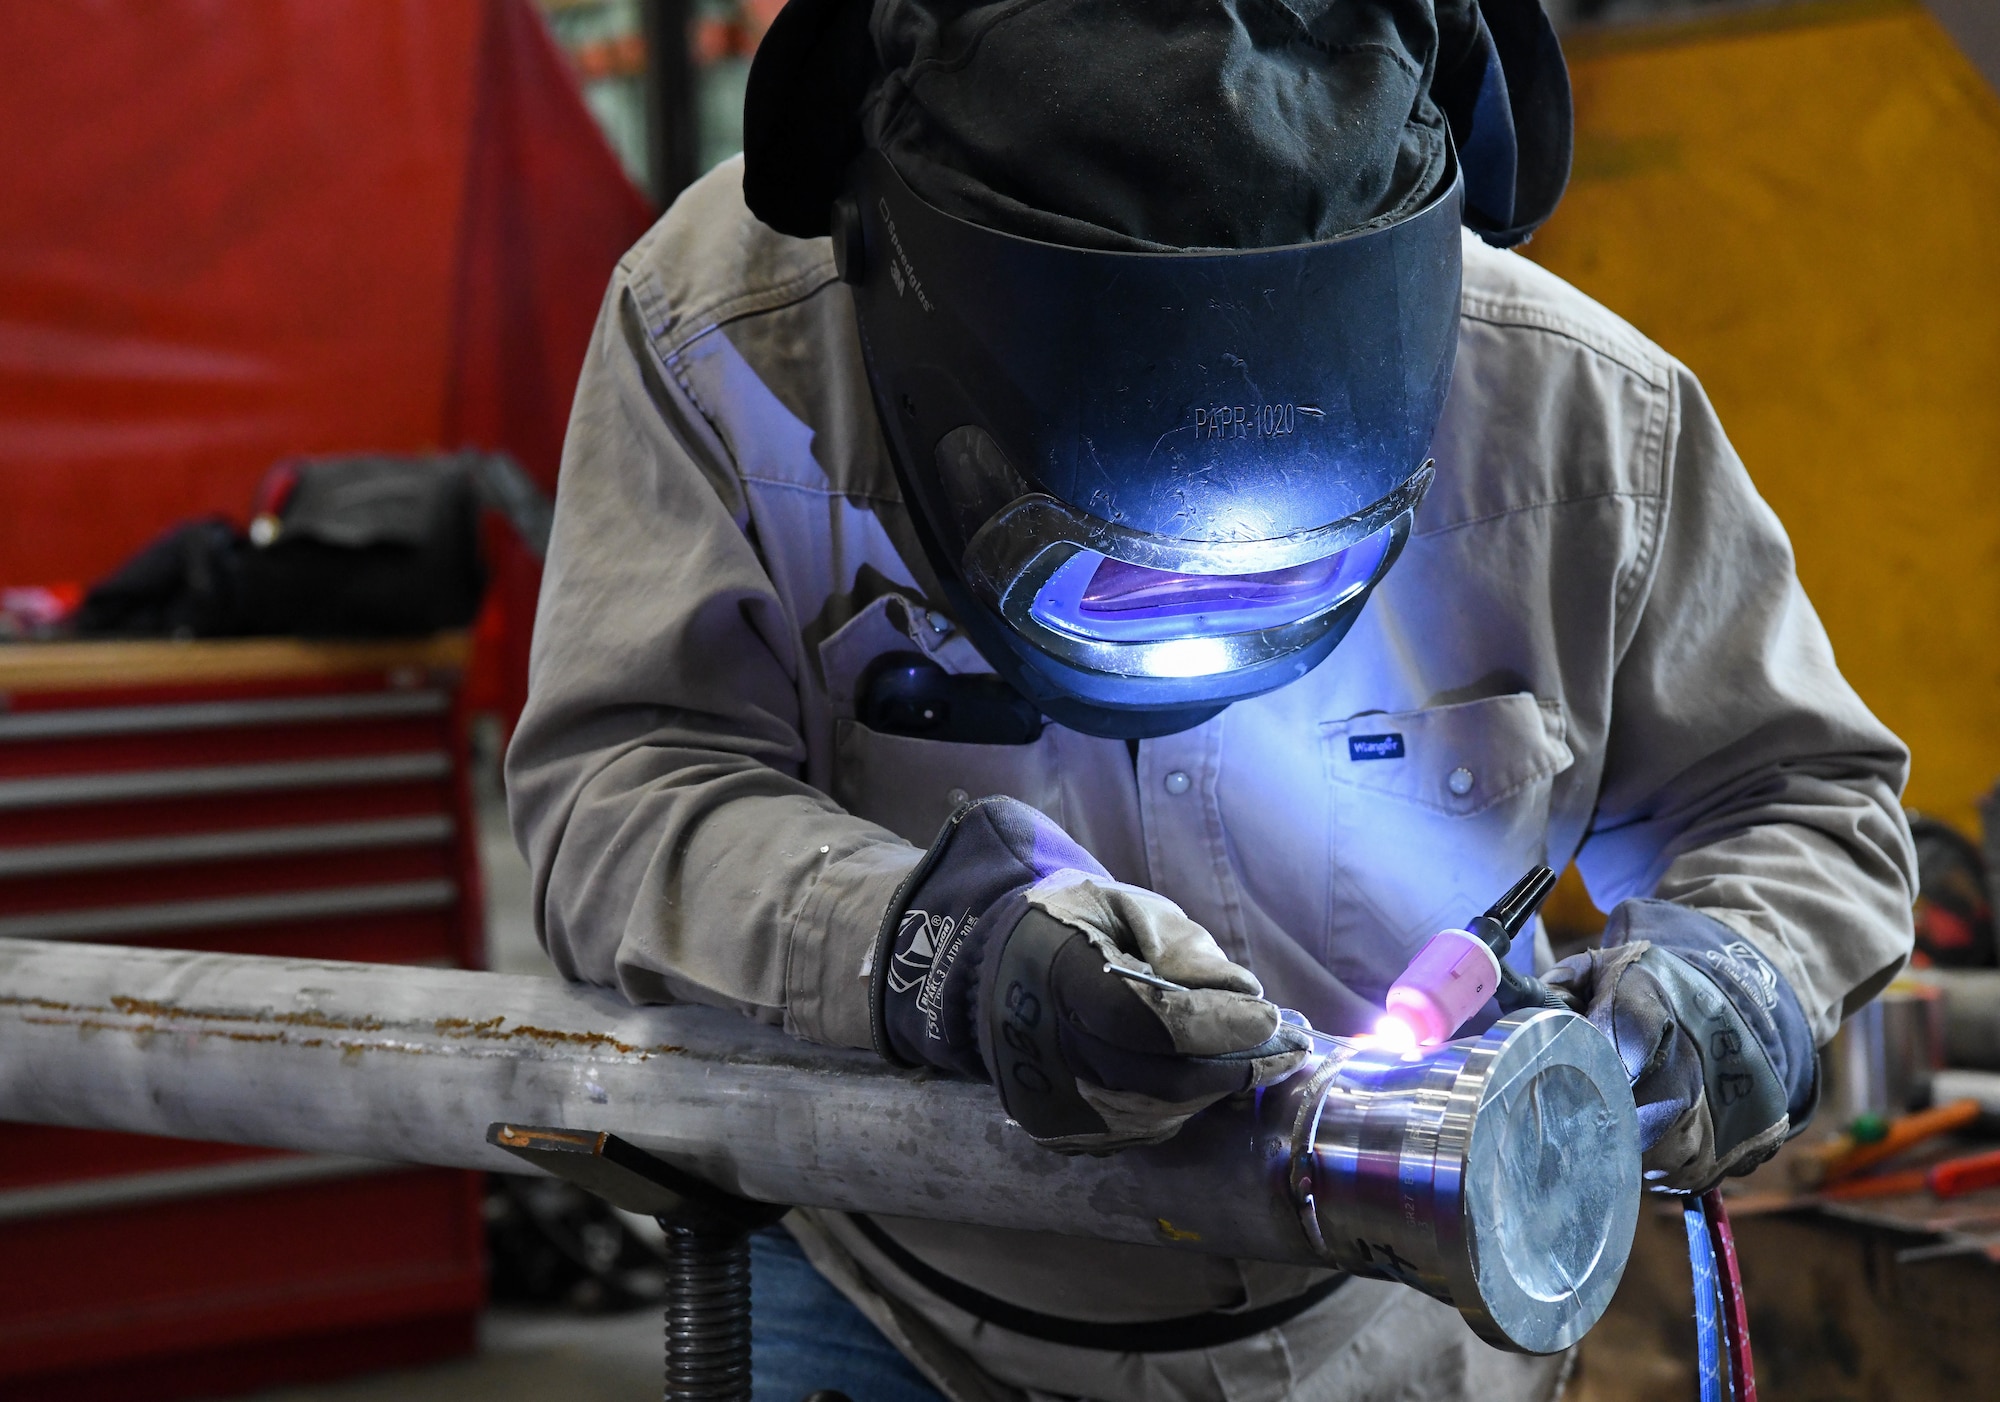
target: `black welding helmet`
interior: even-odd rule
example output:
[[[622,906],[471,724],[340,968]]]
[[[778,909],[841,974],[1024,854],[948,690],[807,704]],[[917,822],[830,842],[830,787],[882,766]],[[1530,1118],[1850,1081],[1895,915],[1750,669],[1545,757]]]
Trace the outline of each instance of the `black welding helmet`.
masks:
[[[1177,726],[1301,676],[1332,650],[1402,546],[1430,473],[1426,458],[1454,363],[1459,288],[1459,188],[1448,184],[1410,220],[1322,243],[1247,252],[1154,253],[1079,249],[1031,240],[958,220],[913,195],[881,153],[865,152],[836,222],[836,248],[854,292],[862,343],[880,416],[927,550],[958,617],[995,667],[1056,720],[1130,733]],[[1072,701],[1109,715],[1065,716]]]
[[[1248,233],[1216,223],[1123,229],[1072,191],[1055,217],[1010,189],[997,216],[950,182],[941,187],[960,213],[916,192],[906,174],[936,154],[900,146],[886,123],[864,124],[851,146],[818,153],[824,213],[809,218],[793,184],[762,198],[757,187],[774,174],[770,133],[758,130],[760,83],[768,93],[775,69],[760,50],[748,111],[746,192],[759,215],[785,232],[830,233],[842,278],[851,285],[870,386],[912,519],[951,610],[993,667],[1055,721],[1093,734],[1135,737],[1174,732],[1303,675],[1332,652],[1402,548],[1432,473],[1428,452],[1451,378],[1457,336],[1461,222],[1515,223],[1466,211],[1467,191],[1441,101],[1426,145],[1405,140],[1388,198],[1333,220],[1334,236],[1268,242],[1268,221]],[[766,41],[865,66],[886,48],[879,9],[873,44],[839,36],[840,0],[794,0]],[[781,28],[817,18],[822,29],[814,46]],[[1491,39],[1475,63],[1498,80]]]

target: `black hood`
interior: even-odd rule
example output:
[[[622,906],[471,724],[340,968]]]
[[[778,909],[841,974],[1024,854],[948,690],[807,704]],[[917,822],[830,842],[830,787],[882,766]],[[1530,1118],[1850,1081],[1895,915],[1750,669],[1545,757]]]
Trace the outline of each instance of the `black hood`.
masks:
[[[1055,721],[1092,734],[1130,736],[1170,733],[1301,676],[1331,653],[1407,540],[1454,363],[1462,222],[1496,244],[1518,242],[1553,208],[1568,174],[1569,100],[1560,50],[1533,0],[791,0],[760,46],[746,100],[745,197],[760,220],[798,238],[829,234],[854,299],[876,410],[918,531],[954,614],[995,669]]]
[[[1553,212],[1567,182],[1571,149],[1570,89],[1560,47],[1538,0],[1012,0],[790,0],[757,49],[745,103],[745,195],[755,215],[793,237],[821,237],[855,156],[879,149],[921,198],[970,222],[1044,241],[1099,248],[1253,248],[1320,241],[1405,216],[1443,185],[1447,128],[1464,169],[1464,222],[1500,247],[1521,242]]]

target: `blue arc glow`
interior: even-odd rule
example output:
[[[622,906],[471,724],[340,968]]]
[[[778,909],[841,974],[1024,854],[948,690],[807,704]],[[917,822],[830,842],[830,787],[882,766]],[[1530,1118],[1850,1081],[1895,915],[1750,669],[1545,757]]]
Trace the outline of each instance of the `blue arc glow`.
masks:
[[[1057,569],[1037,593],[1029,613],[1043,626],[1089,640],[1110,643],[1198,641],[1281,626],[1316,617],[1352,599],[1373,580],[1391,543],[1392,531],[1386,527],[1356,544],[1316,561],[1259,573],[1214,575],[1156,570],[1080,549]],[[1163,676],[1204,676],[1227,668],[1228,661],[1210,648],[1170,649],[1164,662],[1150,669]]]

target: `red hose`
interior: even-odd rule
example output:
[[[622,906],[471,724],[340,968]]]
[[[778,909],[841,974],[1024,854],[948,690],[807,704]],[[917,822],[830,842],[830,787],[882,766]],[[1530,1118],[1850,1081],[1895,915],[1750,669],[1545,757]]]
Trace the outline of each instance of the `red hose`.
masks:
[[[1721,1296],[1723,1330],[1729,1358],[1730,1375],[1735,1402],[1756,1402],[1756,1387],[1749,1326],[1736,1248],[1722,1193],[1718,1187],[1705,1194],[1702,1201],[1718,1267],[1716,1273]]]

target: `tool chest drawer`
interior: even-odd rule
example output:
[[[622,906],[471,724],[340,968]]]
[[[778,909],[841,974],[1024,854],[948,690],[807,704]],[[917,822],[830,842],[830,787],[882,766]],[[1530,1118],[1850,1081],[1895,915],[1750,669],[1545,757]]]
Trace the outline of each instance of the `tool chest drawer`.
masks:
[[[335,959],[476,966],[483,962],[483,916],[460,692],[465,640],[452,636],[409,643],[321,644],[288,640],[0,645],[0,939],[74,940]],[[449,1356],[470,1349],[484,1288],[478,1178],[457,1172],[54,1127],[10,1125],[0,1167],[0,1398],[197,1397]]]

